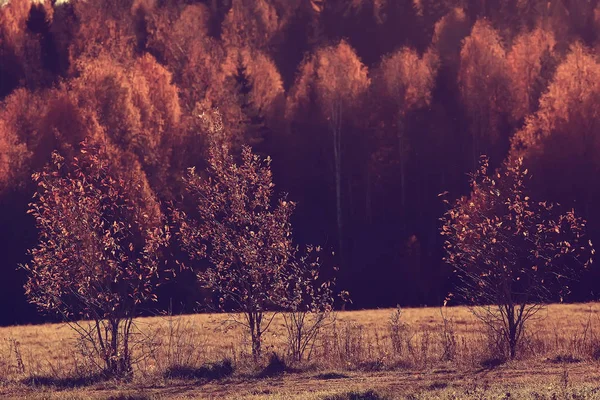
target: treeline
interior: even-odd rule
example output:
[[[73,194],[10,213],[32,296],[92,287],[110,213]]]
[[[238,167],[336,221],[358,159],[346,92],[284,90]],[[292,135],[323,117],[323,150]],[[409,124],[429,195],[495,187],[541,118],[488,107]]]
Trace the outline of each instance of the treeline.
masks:
[[[208,139],[220,140],[238,151],[246,143],[264,157],[270,155],[277,192],[286,192],[298,204],[293,218],[294,236],[299,243],[318,243],[336,254],[331,263],[340,266],[340,284],[351,292],[355,307],[440,304],[448,291],[450,268],[443,263],[439,219],[446,209],[438,194],[447,190],[452,199],[468,192],[467,173],[476,169],[480,154],[487,154],[494,168],[509,155],[522,156],[533,177],[530,184],[535,196],[574,209],[588,221],[588,236],[600,240],[600,215],[594,206],[599,194],[598,173],[600,70],[595,48],[600,44],[600,1],[520,0],[222,0],[192,1],[128,0],[41,2],[13,0],[0,7],[0,179],[3,187],[0,238],[4,254],[0,298],[13,307],[2,316],[4,323],[27,322],[38,317],[22,296],[24,277],[15,267],[28,261],[26,250],[36,243],[35,222],[25,213],[35,188],[30,176],[49,162],[54,149],[68,159],[77,156],[84,138],[104,144],[114,168],[126,182],[139,182],[139,198],[156,198],[152,212],[163,215],[168,204],[182,202],[184,171],[189,167],[206,168]],[[194,282],[190,279],[187,287],[164,285],[162,299],[170,299],[175,308],[191,310],[197,300]],[[576,298],[588,299],[599,277],[590,276],[575,290]],[[202,117],[218,107],[225,129],[212,129]]]

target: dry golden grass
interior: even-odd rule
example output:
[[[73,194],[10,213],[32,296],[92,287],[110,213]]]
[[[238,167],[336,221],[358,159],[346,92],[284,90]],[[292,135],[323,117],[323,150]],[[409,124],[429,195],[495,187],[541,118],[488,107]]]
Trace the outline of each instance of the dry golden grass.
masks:
[[[210,398],[325,398],[352,391],[358,393],[373,389],[386,398],[404,398],[411,393],[420,398],[488,398],[477,395],[481,390],[500,393],[508,387],[516,398],[552,398],[551,393],[568,395],[572,398],[594,398],[600,383],[599,367],[600,349],[600,304],[551,305],[530,322],[519,359],[500,366],[494,364],[495,354],[483,327],[464,306],[444,309],[449,329],[445,329],[439,308],[403,309],[397,331],[399,336],[395,347],[389,318],[396,310],[389,309],[343,312],[321,333],[308,362],[292,366],[297,372],[274,378],[258,378],[261,366],[254,365],[249,354],[250,344],[241,327],[232,323],[227,315],[212,314],[165,317],[141,318],[137,320],[135,380],[131,383],[99,382],[89,386],[77,387],[91,371],[88,361],[77,349],[76,334],[65,324],[55,324],[0,328],[0,397],[32,398],[123,398],[135,394],[141,398],[205,397]],[[179,364],[192,371],[208,363],[216,362],[231,358],[235,367],[234,375],[219,380],[189,379],[168,375],[169,369]],[[282,318],[277,316],[265,339],[264,352],[286,355],[286,337]],[[452,340],[451,355],[447,354],[449,336]]]

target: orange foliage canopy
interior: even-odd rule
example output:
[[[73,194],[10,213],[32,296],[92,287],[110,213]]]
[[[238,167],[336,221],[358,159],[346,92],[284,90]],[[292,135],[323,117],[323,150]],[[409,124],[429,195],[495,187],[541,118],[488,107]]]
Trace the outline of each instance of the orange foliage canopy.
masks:
[[[513,143],[513,151],[541,151],[547,140],[557,140],[562,137],[564,141],[572,144],[567,147],[580,152],[593,150],[600,142],[597,137],[595,127],[598,122],[599,115],[597,109],[600,99],[600,64],[587,48],[579,43],[571,46],[570,52],[565,59],[559,66],[547,92],[542,95],[538,112],[528,118],[524,128],[516,134]]]
[[[471,134],[473,138],[473,163],[477,160],[480,154],[490,152],[490,145],[499,140],[500,124],[502,116],[510,105],[506,59],[506,53],[498,34],[487,20],[479,20],[475,24],[470,35],[464,41],[460,56],[459,83],[459,89],[471,123]]]
[[[507,57],[507,65],[509,69],[509,74],[512,103],[512,115],[515,120],[520,120],[537,109],[537,102],[542,92],[548,84],[543,80],[542,71],[545,61],[552,56],[556,42],[553,34],[541,28],[538,28],[531,32],[522,34],[517,37]]]
[[[432,40],[432,46],[437,53],[442,64],[458,67],[462,39],[469,34],[469,23],[466,15],[463,9],[459,8],[454,8],[437,22],[434,27],[434,32]]]
[[[261,49],[266,49],[272,39],[278,31],[280,27],[279,17],[276,10],[270,2],[266,0],[233,0],[231,8],[225,18],[222,28],[222,38],[226,46],[231,46],[239,48],[248,47],[253,47]]]
[[[342,112],[349,115],[360,106],[363,97],[370,84],[370,80],[368,76],[368,70],[362,63],[352,48],[347,42],[342,40],[336,45],[319,49],[313,56],[308,58],[300,68],[299,75],[288,97],[287,110],[287,115],[291,117],[295,114],[301,112],[306,112],[308,107],[314,106],[325,120],[334,123],[335,114]],[[314,95],[316,103],[310,103]]]

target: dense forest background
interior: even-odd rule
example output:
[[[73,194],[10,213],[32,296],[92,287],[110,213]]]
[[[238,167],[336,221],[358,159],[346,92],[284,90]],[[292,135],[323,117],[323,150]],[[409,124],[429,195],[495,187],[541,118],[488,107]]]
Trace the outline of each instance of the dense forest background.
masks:
[[[207,138],[215,132],[202,116],[218,108],[222,116],[226,141],[235,149],[246,143],[262,156],[271,156],[276,189],[298,203],[293,219],[296,242],[320,244],[334,253],[327,264],[340,266],[339,284],[352,293],[353,307],[440,304],[451,286],[449,267],[443,263],[439,219],[446,209],[438,194],[453,198],[468,194],[468,173],[476,168],[480,154],[487,154],[495,168],[509,155],[522,156],[533,175],[529,185],[535,199],[557,201],[588,219],[588,233],[594,242],[600,241],[600,213],[596,206],[600,192],[600,66],[596,49],[600,48],[600,0],[162,0],[44,1],[11,0],[0,7],[0,237],[2,255],[0,284],[1,324],[35,322],[41,319],[23,296],[24,273],[16,265],[27,262],[27,250],[37,242],[34,220],[25,211],[35,189],[30,175],[44,166],[55,149],[68,158],[76,155],[85,136],[108,146],[113,165],[130,182],[143,182],[135,189],[150,195],[149,212],[166,213],[169,204],[181,202],[184,169],[194,166],[201,171],[205,166]],[[172,306],[175,311],[192,311],[199,294],[192,278],[162,288],[161,307]],[[575,289],[575,301],[593,298],[600,275],[592,271]]]

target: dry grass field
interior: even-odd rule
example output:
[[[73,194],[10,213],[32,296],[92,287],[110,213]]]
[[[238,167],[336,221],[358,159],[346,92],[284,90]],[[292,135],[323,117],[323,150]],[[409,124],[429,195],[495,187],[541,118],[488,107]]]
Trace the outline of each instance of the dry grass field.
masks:
[[[523,398],[546,399],[575,399],[600,398],[600,304],[550,305],[531,322],[517,360],[501,363],[484,328],[464,307],[445,308],[445,322],[438,308],[403,309],[398,323],[392,323],[393,309],[341,312],[317,339],[309,361],[298,364],[287,362],[281,374],[270,373],[268,356],[274,352],[286,358],[286,336],[282,317],[276,317],[264,343],[265,360],[257,366],[249,355],[250,345],[241,328],[230,322],[228,316],[211,314],[170,317],[141,318],[137,320],[135,379],[127,384],[108,381],[94,382],[88,359],[79,351],[76,334],[65,324],[0,328],[0,397],[41,399],[84,398],[143,399],[147,398],[332,399],[493,399]],[[231,360],[232,369],[228,369],[227,359]]]

